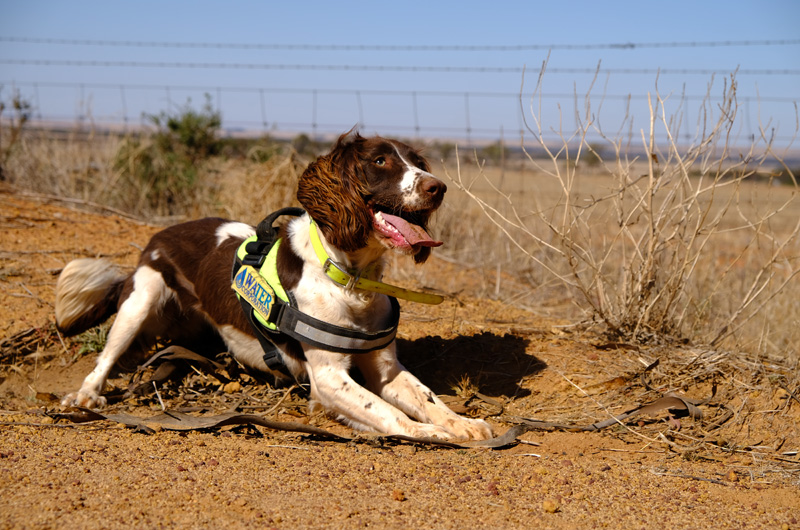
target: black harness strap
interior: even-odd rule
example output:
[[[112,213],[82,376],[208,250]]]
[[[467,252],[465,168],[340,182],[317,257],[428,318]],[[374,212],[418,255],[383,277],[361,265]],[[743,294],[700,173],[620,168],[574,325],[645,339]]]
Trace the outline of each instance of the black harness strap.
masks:
[[[306,214],[304,209],[297,207],[287,207],[278,210],[269,215],[259,223],[256,229],[257,240],[248,244],[246,248],[247,254],[240,265],[250,265],[260,269],[267,255],[272,247],[278,239],[280,228],[273,225],[280,216],[289,216],[298,217]],[[239,268],[240,264],[234,264],[234,268],[232,278],[234,277]]]
[[[277,210],[260,222],[256,229],[257,240],[250,243],[245,247],[247,253],[241,261],[235,256],[232,272],[232,282],[242,265],[249,265],[260,269],[272,247],[278,239],[279,228],[273,226],[277,218],[285,215],[297,217],[306,213],[302,208],[288,207]],[[289,375],[276,344],[278,342],[286,342],[280,340],[280,334],[272,332],[261,325],[254,317],[254,310],[244,298],[238,297],[246,318],[250,324],[263,350],[263,359],[268,369]]]

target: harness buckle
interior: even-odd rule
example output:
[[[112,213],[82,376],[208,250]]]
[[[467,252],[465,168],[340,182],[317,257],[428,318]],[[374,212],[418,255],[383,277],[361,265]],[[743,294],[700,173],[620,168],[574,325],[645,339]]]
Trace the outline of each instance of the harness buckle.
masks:
[[[242,260],[242,265],[248,265],[253,267],[257,269],[260,269],[266,259],[266,255],[260,254],[247,254]]]
[[[323,271],[329,278],[339,284],[343,285],[346,289],[350,290],[354,289],[361,277],[361,272],[357,275],[352,274],[330,258],[329,256],[323,264]],[[330,275],[329,272],[332,267],[341,273],[348,280],[345,284]]]

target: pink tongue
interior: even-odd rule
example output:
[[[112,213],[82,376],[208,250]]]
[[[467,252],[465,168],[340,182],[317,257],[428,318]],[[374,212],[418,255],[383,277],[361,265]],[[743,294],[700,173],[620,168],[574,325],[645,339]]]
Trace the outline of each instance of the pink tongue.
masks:
[[[382,218],[386,223],[390,224],[399,231],[410,245],[415,245],[429,247],[437,247],[443,244],[443,242],[434,240],[431,237],[422,227],[409,223],[400,217],[385,213],[381,213]]]

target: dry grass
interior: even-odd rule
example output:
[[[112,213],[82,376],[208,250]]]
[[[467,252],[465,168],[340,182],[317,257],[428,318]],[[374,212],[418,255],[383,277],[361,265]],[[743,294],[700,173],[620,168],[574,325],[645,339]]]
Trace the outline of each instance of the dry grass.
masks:
[[[487,172],[479,162],[473,165],[478,171],[456,167],[450,180],[495,227],[487,234],[479,223],[470,222],[471,241],[477,249],[460,249],[461,257],[494,254],[499,286],[501,269],[550,294],[553,283],[582,310],[584,324],[595,324],[613,339],[640,344],[679,341],[797,359],[798,287],[795,278],[800,272],[800,200],[794,176],[787,170],[794,185],[778,185],[768,177],[775,167],[786,169],[766,137],[741,150],[728,145],[736,120],[735,82],[723,86],[720,109],[708,103],[702,112],[697,135],[690,145],[678,145],[672,132],[674,120],[666,115],[666,101],[656,94],[650,99],[651,130],[641,132],[641,156],[630,155],[630,138],[606,138],[611,156],[602,157],[597,146],[586,142],[587,131],[604,132],[594,121],[589,98],[577,132],[562,136],[563,145],[545,144],[533,102],[530,131],[539,148],[547,154],[543,159],[527,156],[530,168],[526,174]],[[459,215],[453,224],[475,217],[457,201]],[[457,237],[458,224],[446,227]],[[499,235],[505,244],[492,242]],[[587,158],[600,164],[582,162]]]
[[[267,214],[282,207],[299,205],[295,197],[297,179],[304,169],[306,161],[292,153],[274,158],[265,163],[252,163],[242,164],[241,161],[231,160],[223,162],[215,170],[217,177],[215,195],[215,210],[217,215],[256,224]]]
[[[168,215],[161,209],[148,204],[144,199],[148,192],[147,183],[135,182],[125,176],[116,163],[118,155],[129,138],[123,135],[76,131],[64,134],[36,130],[24,132],[10,149],[10,155],[3,169],[7,180],[21,190],[83,202],[91,207],[99,205],[115,209],[142,220],[157,224],[171,224],[182,220],[207,216],[223,216],[256,223],[268,212],[293,202],[297,178],[306,162],[287,146],[282,153],[271,156],[264,162],[254,162],[247,158],[212,157],[198,163],[196,184],[186,191],[175,214]]]
[[[602,269],[597,265],[578,271],[579,279],[574,279],[568,257],[559,248],[559,235],[546,224],[551,222],[552,213],[565,198],[543,172],[506,172],[504,188],[493,189],[488,184],[500,181],[497,168],[478,170],[473,167],[457,176],[465,191],[452,186],[445,208],[438,220],[439,235],[447,242],[458,241],[457,247],[449,243],[440,252],[452,260],[481,268],[485,279],[483,294],[521,305],[542,314],[601,322],[598,310],[587,302],[598,303],[597,289],[606,289],[608,295],[624,294],[631,270],[630,255],[635,245],[619,239],[617,213],[609,203],[596,203],[596,197],[606,196],[613,190],[614,178],[597,170],[581,170],[575,177],[571,200],[580,209],[592,205],[581,220],[583,233],[570,232],[571,237],[580,237],[585,252],[603,257]],[[800,206],[795,190],[747,181],[718,189],[711,212],[720,213],[724,205],[736,205],[719,218],[719,224],[692,256],[692,268],[681,288],[685,291],[672,309],[674,315],[683,310],[677,336],[710,343],[726,328],[717,344],[763,354],[798,355],[798,316],[800,312],[800,282],[796,281],[800,243],[796,235]],[[487,218],[486,211],[497,217],[516,215],[515,223],[499,227]],[[632,233],[644,230],[639,219],[639,227],[629,223],[625,228]],[[654,266],[667,267],[671,264],[662,257]],[[550,210],[538,210],[534,205],[551,205]],[[598,273],[604,274],[600,287],[596,282]],[[752,298],[762,288],[760,300]],[[747,219],[762,218],[758,224]],[[537,216],[548,215],[546,222]],[[737,313],[742,322],[732,319]]]
[[[65,135],[59,135],[36,131],[26,131],[19,138],[18,142],[9,148],[10,155],[4,167],[7,180],[25,190],[56,196],[67,197],[116,207],[120,202],[116,199],[119,177],[111,169],[111,161],[119,146],[120,137],[91,134],[87,137],[79,132],[72,132]]]

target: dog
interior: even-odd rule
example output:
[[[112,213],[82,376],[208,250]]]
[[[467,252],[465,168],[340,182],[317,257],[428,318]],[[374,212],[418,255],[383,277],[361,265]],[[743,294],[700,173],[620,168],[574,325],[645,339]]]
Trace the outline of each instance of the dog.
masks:
[[[311,398],[344,423],[356,429],[394,435],[450,441],[481,440],[493,436],[488,423],[456,415],[397,360],[394,332],[399,311],[396,300],[382,292],[359,287],[363,284],[380,285],[387,250],[411,256],[417,264],[426,261],[433,247],[443,244],[427,234],[426,225],[443,200],[447,186],[430,172],[429,165],[419,151],[401,142],[377,136],[368,138],[351,131],[340,136],[329,153],[311,162],[298,181],[297,199],[305,212],[282,225],[275,260],[277,276],[286,296],[302,316],[328,329],[367,334],[383,331],[377,349],[352,353],[301,336],[272,338],[277,357],[291,377],[309,382]],[[235,359],[247,366],[281,377],[281,373],[266,361],[265,349],[232,286],[231,268],[240,246],[257,231],[250,225],[210,217],[169,227],[151,237],[134,271],[126,276],[105,259],[78,259],[67,264],[57,282],[55,311],[57,328],[66,335],[76,335],[118,313],[95,367],[78,390],[63,397],[62,405],[95,408],[107,405],[101,392],[113,366],[121,357],[150,349],[158,339],[189,347],[206,345],[211,337],[220,337]],[[331,280],[331,271],[349,278],[346,286]],[[363,376],[363,386],[352,377],[352,368]],[[390,286],[390,293],[404,290]]]

